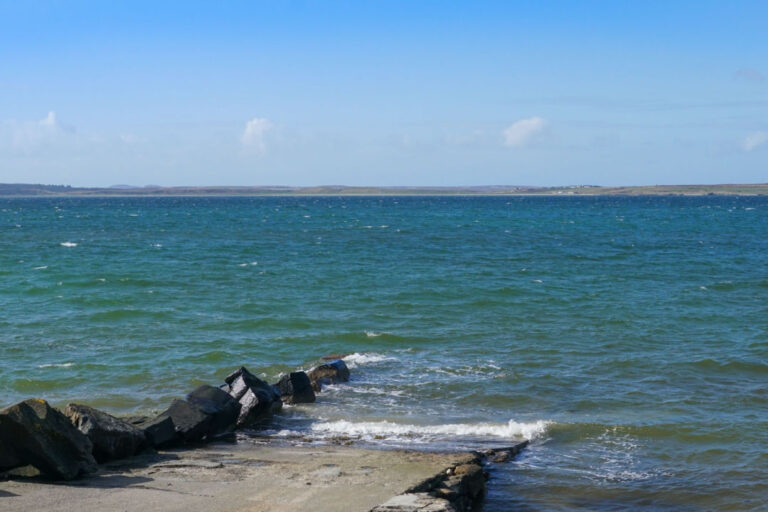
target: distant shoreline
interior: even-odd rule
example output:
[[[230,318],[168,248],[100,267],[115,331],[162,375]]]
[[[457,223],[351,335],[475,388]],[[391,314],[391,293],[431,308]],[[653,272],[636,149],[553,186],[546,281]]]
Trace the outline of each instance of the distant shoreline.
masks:
[[[250,186],[216,187],[136,187],[94,188],[56,185],[20,184],[0,184],[0,197],[180,197],[265,196],[463,196],[671,196],[700,196],[717,195],[740,196],[757,196],[768,195],[768,183],[759,184],[677,185],[630,186],[624,187],[582,186],[540,187],[514,186],[442,187],[367,187],[345,186],[290,187]]]

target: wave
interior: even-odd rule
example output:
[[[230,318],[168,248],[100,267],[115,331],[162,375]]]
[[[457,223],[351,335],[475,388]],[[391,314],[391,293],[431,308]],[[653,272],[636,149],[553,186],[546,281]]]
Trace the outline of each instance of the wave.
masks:
[[[506,423],[482,423],[460,424],[425,425],[401,424],[388,421],[366,422],[354,422],[343,420],[316,423],[311,426],[311,430],[316,433],[337,434],[360,437],[364,439],[391,439],[395,440],[404,438],[429,440],[440,437],[487,437],[509,439],[523,439],[532,440],[542,435],[553,422],[542,420],[526,423],[518,423],[511,419]]]
[[[72,362],[69,362],[65,363],[51,363],[39,365],[36,367],[41,369],[46,368],[52,368],[56,367],[57,368],[59,367],[64,368],[71,367],[75,365],[76,364]]]
[[[350,368],[355,368],[363,365],[379,363],[379,362],[395,360],[395,358],[375,353],[354,353],[344,357],[343,360]]]
[[[65,241],[65,242],[60,243],[61,246],[66,247],[76,247],[78,244],[74,242]]]

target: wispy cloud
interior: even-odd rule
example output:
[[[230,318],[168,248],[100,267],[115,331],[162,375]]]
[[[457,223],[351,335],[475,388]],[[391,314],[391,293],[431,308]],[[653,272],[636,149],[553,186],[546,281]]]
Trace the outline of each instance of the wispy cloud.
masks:
[[[749,152],[754,150],[761,146],[768,144],[768,131],[757,131],[747,135],[743,140],[741,145],[742,145],[743,150]]]
[[[273,124],[266,118],[254,118],[246,123],[244,131],[241,137],[241,142],[245,147],[249,148],[262,156],[266,151],[266,134],[273,128]]]
[[[547,121],[540,117],[533,117],[517,121],[508,127],[503,131],[504,141],[504,145],[511,147],[523,147],[528,145],[538,138],[547,126]]]
[[[54,111],[50,111],[45,118],[37,121],[6,121],[3,131],[10,142],[11,147],[17,150],[27,151],[43,145],[49,144],[56,141],[63,134],[74,131],[71,128],[67,129],[60,124]]]

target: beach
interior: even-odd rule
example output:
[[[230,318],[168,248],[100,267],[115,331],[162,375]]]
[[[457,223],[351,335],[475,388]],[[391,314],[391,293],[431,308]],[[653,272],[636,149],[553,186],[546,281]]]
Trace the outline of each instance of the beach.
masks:
[[[195,449],[164,451],[106,464],[97,474],[69,482],[42,483],[25,480],[0,481],[0,505],[4,511],[19,512],[31,510],[50,511],[73,509],[89,512],[108,510],[138,511],[231,512],[296,512],[311,509],[317,512],[366,512],[447,469],[476,460],[469,454],[448,454],[371,450],[339,446],[272,446],[268,444],[216,443]]]

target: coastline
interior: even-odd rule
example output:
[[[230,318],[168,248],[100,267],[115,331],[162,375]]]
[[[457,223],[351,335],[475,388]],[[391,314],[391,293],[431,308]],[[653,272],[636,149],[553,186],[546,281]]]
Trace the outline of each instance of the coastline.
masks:
[[[450,502],[472,503],[470,496],[481,483],[484,494],[486,474],[480,470],[481,456],[475,453],[445,453],[376,449],[331,445],[289,445],[277,442],[259,444],[247,442],[217,442],[197,447],[148,452],[130,458],[102,464],[97,473],[69,482],[53,482],[36,478],[18,478],[0,482],[0,504],[3,510],[10,512],[31,510],[54,511],[71,508],[85,512],[107,510],[214,512],[244,511],[263,512],[273,511],[300,512],[310,507],[314,512],[411,511],[411,503],[430,501],[433,510],[456,510]],[[456,468],[473,468],[475,473],[454,482],[453,489],[442,481],[459,472]],[[480,510],[481,502],[475,499],[473,510]]]
[[[624,196],[768,196],[768,183],[748,184],[716,184],[609,186],[580,185],[543,187],[539,186],[529,186],[407,187],[321,186],[299,187],[264,186],[226,186],[216,187],[194,186],[154,187],[78,187],[31,184],[0,184],[0,198],[59,197],[112,197],[117,198],[140,197],[377,197],[417,197],[422,196],[455,197],[467,196],[478,197],[517,197]]]

